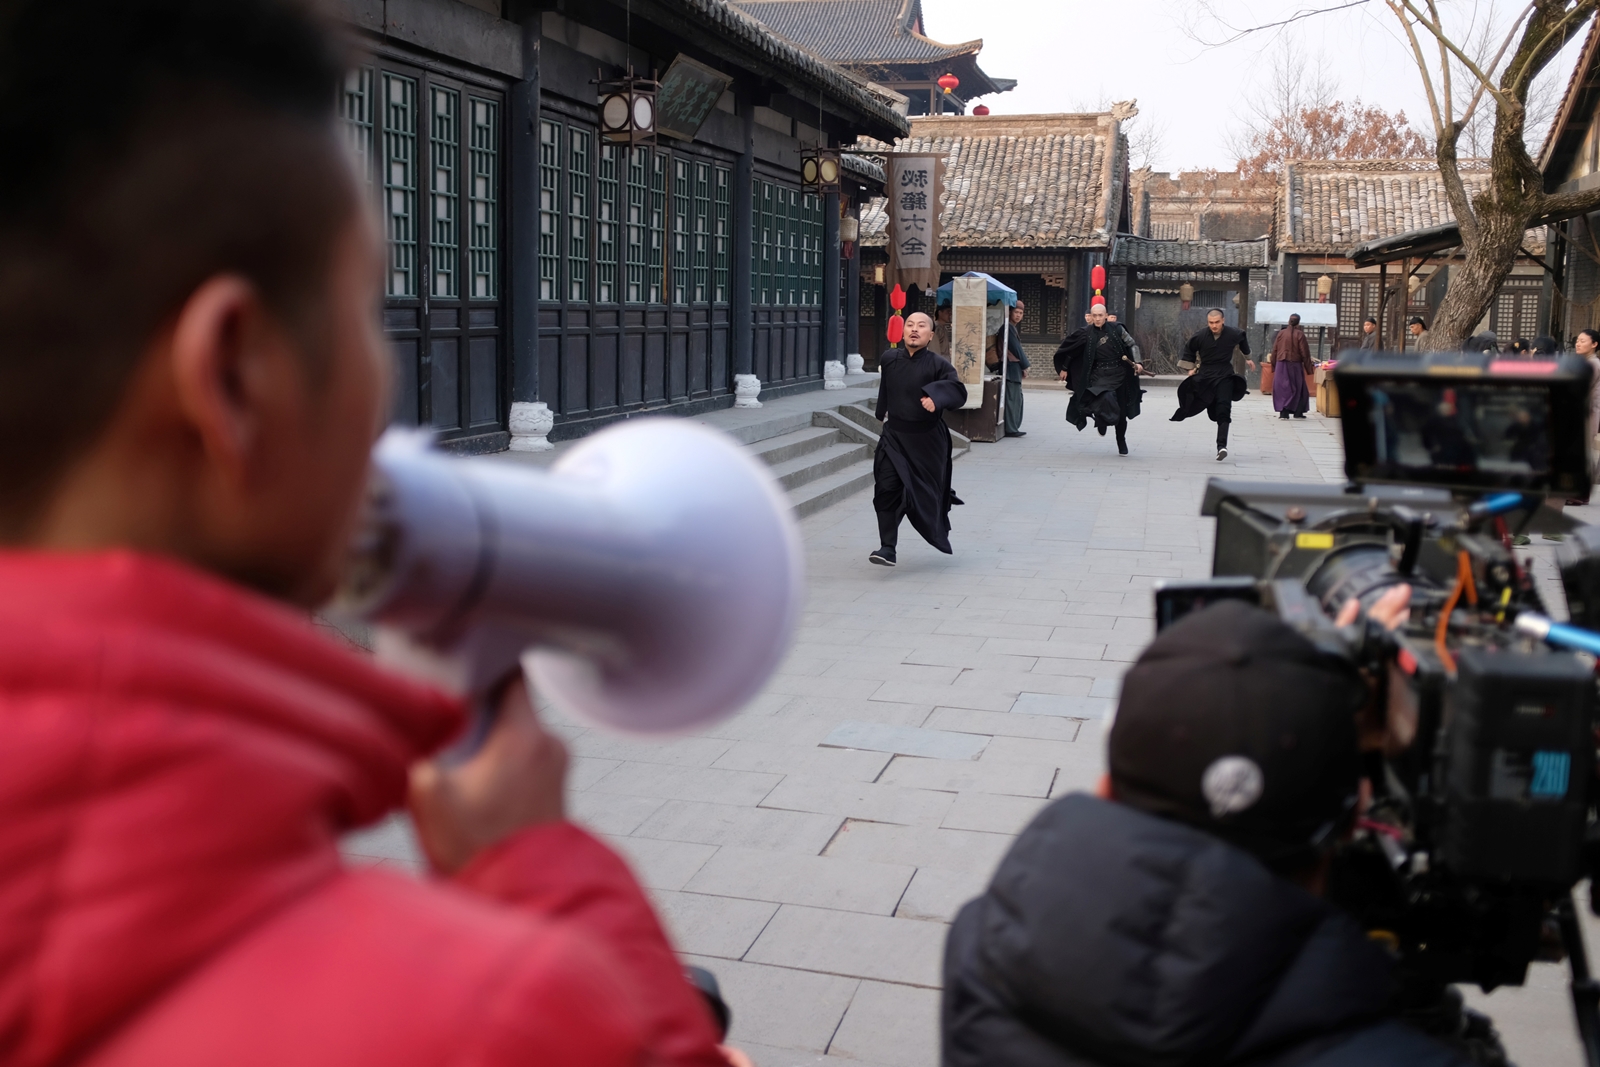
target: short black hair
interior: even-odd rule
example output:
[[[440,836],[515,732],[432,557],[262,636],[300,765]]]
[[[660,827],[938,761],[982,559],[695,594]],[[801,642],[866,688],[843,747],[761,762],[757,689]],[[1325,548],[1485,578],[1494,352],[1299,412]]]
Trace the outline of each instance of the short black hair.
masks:
[[[292,327],[307,326],[321,306],[319,295],[336,240],[357,202],[335,118],[335,99],[346,62],[339,40],[309,8],[287,0],[0,0],[0,140],[8,149],[0,175],[0,432],[0,537],[18,537],[69,466],[105,430],[150,339],[206,278],[232,271],[252,281],[269,307]]]
[[[1419,316],[1413,316],[1408,321],[1408,326],[1413,325],[1420,326],[1427,330],[1426,322]]]
[[[1220,307],[1212,307],[1207,312],[1207,319],[1213,314],[1226,318],[1225,312]]]

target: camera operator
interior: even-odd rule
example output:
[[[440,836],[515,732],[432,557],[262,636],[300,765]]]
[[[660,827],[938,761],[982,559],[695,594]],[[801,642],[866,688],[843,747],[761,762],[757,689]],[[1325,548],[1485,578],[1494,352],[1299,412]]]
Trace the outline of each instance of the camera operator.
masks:
[[[1393,1017],[1391,960],[1347,914],[1322,899],[1332,847],[1354,823],[1359,789],[1358,711],[1368,699],[1367,684],[1348,662],[1327,656],[1273,615],[1238,601],[1224,601],[1185,617],[1162,632],[1127,674],[1109,742],[1109,773],[1098,798],[1075,793],[1050,804],[1018,837],[986,892],[959,913],[947,941],[942,1019],[944,1066],[1191,1063],[1273,1065],[1448,1065],[1465,1061]],[[1403,617],[1408,591],[1402,586],[1373,607],[1372,616],[1391,625]]]
[[[0,1062],[19,1065],[344,1064],[722,1064],[709,1006],[688,981],[639,885],[617,855],[562,817],[566,750],[536,719],[520,681],[505,687],[498,724],[476,757],[446,768],[428,758],[463,727],[461,702],[388,673],[316,629],[306,612],[332,593],[361,507],[373,440],[386,418],[392,358],[379,329],[385,249],[334,109],[344,67],[327,29],[290,0],[0,0],[0,321],[0,927]],[[339,836],[406,805],[436,875],[424,881],[341,863]]]

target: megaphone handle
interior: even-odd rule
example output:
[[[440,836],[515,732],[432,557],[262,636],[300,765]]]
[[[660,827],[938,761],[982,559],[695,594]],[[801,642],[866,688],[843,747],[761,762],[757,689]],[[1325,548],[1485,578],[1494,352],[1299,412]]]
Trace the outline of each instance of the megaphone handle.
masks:
[[[498,722],[501,707],[507,688],[522,676],[520,667],[487,692],[473,698],[465,728],[460,736],[447,747],[439,752],[435,759],[444,766],[453,767],[466,762],[479,752]]]

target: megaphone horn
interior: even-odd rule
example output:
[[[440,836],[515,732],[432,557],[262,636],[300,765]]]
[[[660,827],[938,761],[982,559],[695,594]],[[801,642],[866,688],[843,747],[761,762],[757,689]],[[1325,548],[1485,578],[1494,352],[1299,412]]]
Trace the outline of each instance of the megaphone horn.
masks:
[[[584,719],[634,732],[661,733],[688,729],[733,714],[759,692],[785,653],[798,615],[803,583],[803,551],[789,504],[766,467],[724,434],[680,419],[654,418],[629,421],[583,440],[545,472],[504,459],[450,457],[431,447],[426,433],[390,429],[375,447],[371,509],[335,610],[392,629],[431,649],[470,660],[479,679],[508,671],[526,648],[535,687],[558,707]]]

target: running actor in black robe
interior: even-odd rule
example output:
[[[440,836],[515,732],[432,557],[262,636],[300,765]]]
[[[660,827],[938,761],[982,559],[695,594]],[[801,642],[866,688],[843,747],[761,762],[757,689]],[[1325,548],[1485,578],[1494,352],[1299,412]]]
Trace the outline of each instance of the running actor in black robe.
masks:
[[[1104,436],[1108,427],[1114,427],[1119,454],[1127,455],[1126,431],[1128,421],[1139,414],[1143,390],[1139,387],[1138,376],[1143,367],[1134,361],[1134,344],[1124,328],[1108,321],[1104,307],[1096,304],[1089,314],[1089,324],[1065,337],[1054,356],[1057,373],[1073,393],[1065,417],[1081,432],[1092,418],[1100,435]]]
[[[873,502],[880,530],[880,547],[868,557],[875,564],[895,566],[899,521],[908,516],[914,529],[931,545],[947,555],[953,552],[949,542],[949,508],[958,501],[951,488],[951,438],[941,411],[962,407],[968,395],[951,362],[926,348],[933,335],[933,323],[925,313],[914,313],[905,320],[905,349],[891,349],[879,358],[880,384],[875,416],[884,423],[874,460],[875,493]]]
[[[1178,389],[1179,407],[1170,421],[1181,421],[1204,411],[1217,426],[1217,460],[1226,459],[1232,403],[1243,398],[1247,390],[1245,379],[1233,371],[1233,352],[1236,347],[1247,358],[1251,352],[1245,331],[1226,326],[1221,309],[1212,309],[1207,315],[1207,328],[1194,335],[1184,348],[1188,358],[1180,362],[1180,367],[1189,368],[1189,375]],[[1253,370],[1255,363],[1247,359],[1247,366]]]

